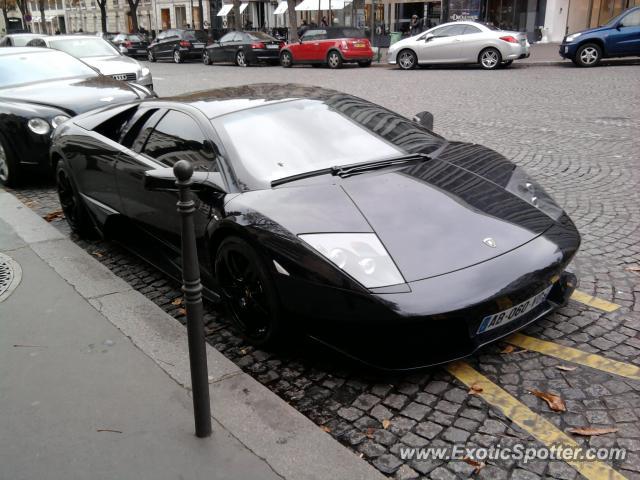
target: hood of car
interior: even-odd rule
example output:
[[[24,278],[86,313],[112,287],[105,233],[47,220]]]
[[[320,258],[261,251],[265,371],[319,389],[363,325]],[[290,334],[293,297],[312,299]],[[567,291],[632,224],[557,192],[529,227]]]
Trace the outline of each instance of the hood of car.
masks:
[[[142,68],[136,60],[132,58],[124,56],[117,55],[115,56],[106,56],[82,58],[84,62],[99,70],[103,75],[111,75],[125,73],[134,73],[139,74]]]
[[[553,224],[553,220],[536,208],[492,182],[474,173],[441,160],[434,159],[387,173],[355,176],[341,185],[393,257],[405,280],[409,282],[444,274],[486,261],[516,248],[536,238]]]
[[[596,27],[574,32],[567,34],[567,36],[579,33],[582,35],[596,33],[602,32],[606,31],[611,30],[612,27],[608,26],[598,26],[600,27]]]
[[[137,91],[124,82],[120,82],[104,76],[87,77],[35,83],[10,88],[0,89],[0,99],[5,98],[10,101],[62,109],[72,116],[98,107],[140,99],[144,96],[135,92]]]

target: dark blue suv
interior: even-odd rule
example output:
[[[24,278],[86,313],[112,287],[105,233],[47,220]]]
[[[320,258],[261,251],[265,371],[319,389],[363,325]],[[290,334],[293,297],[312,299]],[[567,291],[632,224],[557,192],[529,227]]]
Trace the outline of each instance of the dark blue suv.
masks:
[[[635,7],[622,13],[603,26],[568,35],[564,39],[560,47],[560,55],[573,61],[577,66],[586,67],[596,66],[602,58],[632,56],[640,56],[640,7]]]

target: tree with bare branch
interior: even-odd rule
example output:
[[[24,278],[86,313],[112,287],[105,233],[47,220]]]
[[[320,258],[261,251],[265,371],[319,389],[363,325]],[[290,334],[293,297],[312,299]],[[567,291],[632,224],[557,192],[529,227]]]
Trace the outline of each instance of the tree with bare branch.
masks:
[[[47,6],[48,2],[48,0],[38,0],[38,6],[41,17],[41,33],[47,33],[46,22],[45,10]]]
[[[233,13],[234,23],[232,28],[235,30],[241,30],[242,28],[242,22],[240,10],[240,0],[233,0],[233,7],[232,9]]]
[[[289,36],[288,40],[291,42],[294,42],[298,40],[298,36],[297,32],[298,28],[297,23],[297,17],[295,9],[296,4],[296,0],[287,0],[288,8],[289,22],[290,26],[289,31]]]
[[[29,13],[28,6],[28,1],[26,0],[15,0],[15,3],[21,14],[23,24],[23,28],[28,29],[28,27],[27,23],[25,19],[26,15]]]
[[[96,0],[98,6],[100,10],[101,18],[101,26],[102,32],[107,32],[107,9],[106,11],[107,4],[107,0]]]
[[[133,33],[138,33],[139,31],[137,12],[138,7],[140,2],[140,0],[127,0],[129,5],[132,24]]]

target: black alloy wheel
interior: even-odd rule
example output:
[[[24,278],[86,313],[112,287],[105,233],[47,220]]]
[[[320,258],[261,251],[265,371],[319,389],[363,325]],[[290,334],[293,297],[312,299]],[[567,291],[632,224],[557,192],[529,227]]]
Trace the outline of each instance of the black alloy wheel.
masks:
[[[147,58],[149,62],[156,62],[156,58],[152,50],[150,49],[149,49],[147,54]]]
[[[342,67],[342,62],[343,64],[342,58],[339,52],[335,50],[333,50],[328,53],[327,58],[327,65],[332,69],[338,69]]]
[[[180,50],[175,50],[173,54],[173,59],[176,64],[182,63],[183,59]]]
[[[249,64],[245,53],[243,50],[239,50],[236,54],[235,62],[237,66],[243,67],[247,67]]]
[[[280,56],[280,64],[282,67],[289,68],[293,65],[293,61],[291,53],[288,51],[283,51]]]
[[[89,237],[93,229],[93,225],[85,206],[74,186],[71,178],[68,172],[66,164],[64,160],[60,160],[56,166],[56,178],[58,195],[62,210],[68,223],[73,231],[82,237]]]
[[[397,63],[400,68],[404,70],[409,70],[414,69],[417,65],[417,56],[412,50],[406,49],[399,52],[397,58]]]
[[[0,184],[10,187],[18,186],[19,180],[19,167],[8,144],[0,134]]]
[[[270,274],[261,258],[251,245],[240,237],[231,236],[224,239],[218,249],[215,262],[215,271],[225,305],[232,318],[234,324],[244,338],[255,346],[268,347],[278,344],[282,336],[282,326],[278,298]]]
[[[208,52],[207,49],[204,49],[203,53],[202,60],[205,65],[211,65],[212,63],[211,57],[210,57]]]

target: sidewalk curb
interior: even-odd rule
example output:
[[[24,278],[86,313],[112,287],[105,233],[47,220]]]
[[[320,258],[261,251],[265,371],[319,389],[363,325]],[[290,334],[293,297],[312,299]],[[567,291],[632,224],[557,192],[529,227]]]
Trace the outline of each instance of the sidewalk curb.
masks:
[[[211,346],[207,344],[207,356],[209,368],[212,418],[255,454],[267,462],[279,476],[292,479],[322,479],[377,480],[385,477],[264,386],[245,373],[236,365]],[[28,208],[10,193],[0,190],[0,216],[33,251],[88,302],[127,337],[160,368],[179,384],[190,390],[190,376],[187,345],[186,329],[156,305],[134,289]],[[183,426],[186,431],[192,431],[193,424]]]

